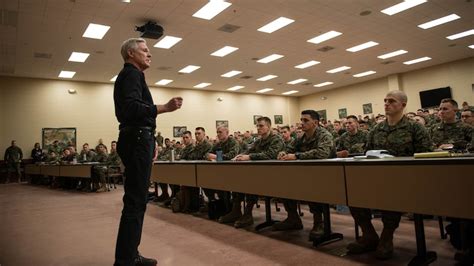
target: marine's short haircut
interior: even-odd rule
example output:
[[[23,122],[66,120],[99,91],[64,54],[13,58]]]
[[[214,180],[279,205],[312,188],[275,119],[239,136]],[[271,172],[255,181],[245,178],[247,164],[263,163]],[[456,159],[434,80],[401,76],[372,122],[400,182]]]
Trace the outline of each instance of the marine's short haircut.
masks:
[[[354,115],[350,115],[346,117],[346,120],[350,119],[354,119],[357,123],[358,122],[358,118]]]
[[[203,130],[201,131],[205,132],[205,129],[202,127],[196,127],[195,130]]]
[[[257,120],[257,122],[263,121],[264,122],[269,126],[271,126],[271,120],[270,118],[265,116],[266,117],[259,117]]]
[[[392,90],[394,91],[389,91],[387,94],[387,96],[393,96],[398,99],[403,103],[407,103],[408,99],[406,93],[402,91],[398,90]]]
[[[312,119],[320,121],[320,117],[318,113],[314,110],[305,110],[301,112],[301,115],[309,115]]]
[[[289,131],[290,131],[290,127],[288,125],[284,125],[286,126],[283,126],[280,128],[281,130],[285,129]]]
[[[187,135],[192,135],[192,133],[190,131],[186,131],[182,133],[182,135],[189,134]]]
[[[451,98],[446,98],[444,99],[443,100],[442,98],[441,103],[450,103],[456,110],[458,107],[458,105],[456,101]]]
[[[123,42],[123,43],[121,47],[121,54],[123,58],[124,62],[125,61],[128,59],[129,59],[128,51],[132,49],[133,50],[137,49],[139,43],[145,43],[146,45],[146,40],[142,38],[130,38]]]

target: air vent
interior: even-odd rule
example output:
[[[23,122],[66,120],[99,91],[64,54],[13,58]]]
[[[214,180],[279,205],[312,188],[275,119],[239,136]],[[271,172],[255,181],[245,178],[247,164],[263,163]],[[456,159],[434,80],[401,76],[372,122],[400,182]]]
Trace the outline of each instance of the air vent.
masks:
[[[161,67],[157,67],[157,70],[163,71],[167,71],[172,69],[172,67],[166,66],[159,66]]]
[[[395,62],[397,61],[390,60],[389,61],[385,61],[380,64],[387,65]]]
[[[254,77],[252,76],[244,76],[240,77],[240,79],[250,79]]]
[[[327,52],[336,48],[329,46],[325,46],[316,50],[323,52]]]
[[[0,9],[0,25],[5,26],[17,27],[18,21],[18,13],[17,11],[13,11],[2,9]]]
[[[242,27],[239,26],[230,24],[226,24],[217,29],[220,31],[226,32],[228,33],[232,33]]]
[[[312,85],[312,83],[310,82],[304,82],[306,83],[302,83],[301,85],[306,86]]]
[[[35,52],[34,55],[35,58],[46,59],[50,59],[52,58],[52,54],[50,53],[43,53]]]

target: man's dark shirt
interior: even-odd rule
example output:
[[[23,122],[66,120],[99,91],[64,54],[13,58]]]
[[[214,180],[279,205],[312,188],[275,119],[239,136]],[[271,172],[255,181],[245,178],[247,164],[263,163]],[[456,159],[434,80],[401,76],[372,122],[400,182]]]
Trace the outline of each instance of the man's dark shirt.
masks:
[[[117,78],[114,87],[114,94],[115,114],[120,124],[119,128],[121,129],[125,127],[150,127],[155,128],[156,126],[157,109],[153,102],[151,94],[145,80],[144,74],[133,65],[129,63],[125,63],[123,68]]]

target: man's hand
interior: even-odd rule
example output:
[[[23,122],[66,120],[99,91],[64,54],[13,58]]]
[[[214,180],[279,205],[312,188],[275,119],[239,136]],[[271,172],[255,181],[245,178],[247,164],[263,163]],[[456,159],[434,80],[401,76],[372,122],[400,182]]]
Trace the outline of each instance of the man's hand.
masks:
[[[234,159],[236,161],[248,161],[250,160],[250,156],[245,154],[241,154],[237,155]]]
[[[282,160],[295,160],[297,159],[295,154],[287,154],[283,156],[279,159]]]
[[[172,97],[167,103],[163,105],[157,105],[157,110],[159,114],[161,113],[168,112],[172,112],[178,109],[180,109],[183,103],[183,98],[181,97]]]
[[[338,158],[344,158],[348,157],[349,154],[347,150],[344,150],[340,151],[336,153]]]
[[[217,155],[212,153],[208,153],[207,155],[207,159],[210,161],[215,161],[217,157]]]

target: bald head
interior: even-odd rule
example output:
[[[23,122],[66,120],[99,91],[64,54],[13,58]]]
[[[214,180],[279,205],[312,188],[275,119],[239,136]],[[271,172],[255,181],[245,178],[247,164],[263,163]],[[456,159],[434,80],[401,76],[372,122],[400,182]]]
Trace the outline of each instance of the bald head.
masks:
[[[224,126],[221,126],[217,128],[217,139],[218,137],[219,141],[223,141],[227,140],[227,139],[229,136],[229,130],[228,128]]]

